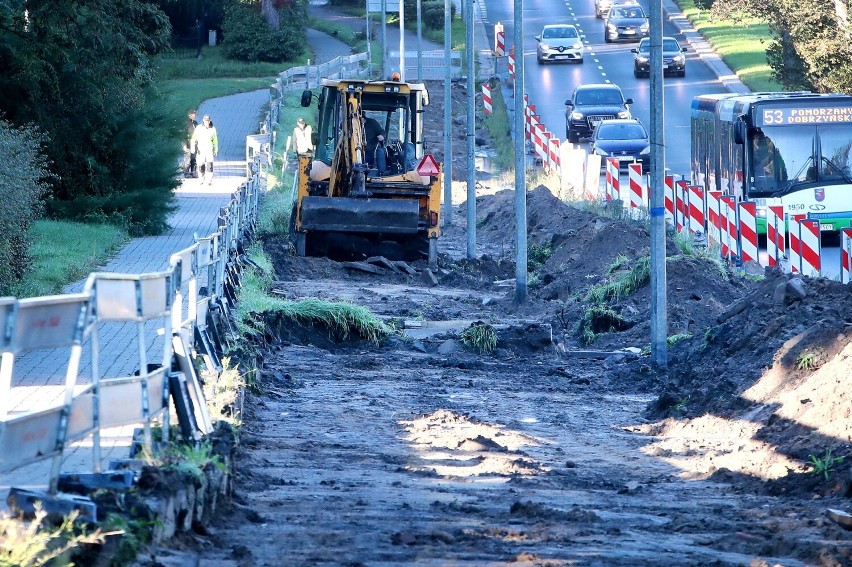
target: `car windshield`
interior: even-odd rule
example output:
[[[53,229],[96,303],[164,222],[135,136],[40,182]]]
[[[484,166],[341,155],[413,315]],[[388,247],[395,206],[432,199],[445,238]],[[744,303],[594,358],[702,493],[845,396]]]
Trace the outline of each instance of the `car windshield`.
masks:
[[[663,51],[670,52],[679,51],[680,47],[677,41],[673,39],[666,39],[663,43]]]
[[[622,18],[640,18],[644,17],[644,13],[641,7],[637,6],[627,8],[613,8],[611,11],[611,17]]]
[[[599,126],[596,136],[597,139],[604,140],[624,140],[643,139],[647,137],[644,127],[637,123],[624,123],[618,124],[608,123],[604,123]]]
[[[558,28],[547,28],[543,30],[542,37],[544,39],[562,39],[577,38],[578,35],[575,29],[570,27],[562,27]]]
[[[620,105],[624,102],[620,91],[609,89],[602,89],[600,90],[590,90],[580,91],[576,93],[575,104],[584,105]]]
[[[664,39],[663,44],[663,52],[680,52],[680,47],[676,39]],[[639,43],[638,51],[644,54],[650,53],[650,42],[644,39]]]

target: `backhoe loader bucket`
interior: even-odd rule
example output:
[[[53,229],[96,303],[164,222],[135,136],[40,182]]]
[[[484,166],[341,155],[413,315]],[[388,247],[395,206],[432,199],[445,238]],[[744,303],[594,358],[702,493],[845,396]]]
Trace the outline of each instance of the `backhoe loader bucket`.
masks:
[[[351,198],[341,197],[306,197],[302,199],[301,216],[301,230],[312,231],[359,233],[379,233],[414,234],[418,232],[419,204],[417,200],[402,199]]]

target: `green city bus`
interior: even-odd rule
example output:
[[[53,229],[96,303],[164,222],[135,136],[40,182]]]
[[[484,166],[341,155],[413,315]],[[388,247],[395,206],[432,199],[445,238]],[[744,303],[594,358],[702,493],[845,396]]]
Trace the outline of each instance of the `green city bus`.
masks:
[[[803,92],[711,94],[694,97],[691,107],[691,181],[706,189],[736,196],[737,200],[756,201],[758,211],[758,233],[766,233],[766,206],[782,205],[787,215],[802,215],[819,220],[822,231],[836,231],[849,226],[852,219],[852,96]]]

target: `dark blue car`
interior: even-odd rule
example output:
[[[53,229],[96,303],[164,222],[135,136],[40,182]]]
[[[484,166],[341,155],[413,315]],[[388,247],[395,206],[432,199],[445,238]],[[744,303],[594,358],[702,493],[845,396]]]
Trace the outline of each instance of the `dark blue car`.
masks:
[[[629,163],[641,162],[645,171],[650,163],[650,143],[648,133],[642,124],[636,118],[610,120],[603,122],[596,128],[592,140],[592,152],[601,156],[604,168],[606,158],[615,158],[619,160],[620,167],[626,167]]]

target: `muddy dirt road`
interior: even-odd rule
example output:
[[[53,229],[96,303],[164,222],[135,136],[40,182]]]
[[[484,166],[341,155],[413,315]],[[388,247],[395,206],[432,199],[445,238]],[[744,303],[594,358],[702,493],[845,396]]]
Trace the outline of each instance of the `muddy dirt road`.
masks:
[[[438,286],[427,285],[418,275],[359,273],[327,259],[291,257],[282,240],[265,243],[279,278],[273,288],[290,299],[309,297],[334,298],[369,307],[374,313],[410,323],[405,337],[394,337],[379,346],[363,341],[332,341],[324,330],[289,326],[265,356],[262,393],[249,396],[238,459],[232,512],[195,545],[201,565],[785,565],[850,565],[850,534],[825,516],[828,509],[848,507],[848,468],[838,464],[828,482],[808,472],[804,462],[759,438],[760,423],[728,417],[712,395],[703,404],[716,403],[715,416],[704,415],[681,379],[699,364],[677,349],[669,374],[652,373],[645,358],[626,353],[600,358],[578,358],[578,349],[641,345],[647,329],[637,324],[621,332],[602,333],[596,344],[581,346],[575,329],[581,306],[552,298],[552,283],[535,288],[528,306],[520,309],[511,302],[513,289],[494,285],[514,269],[505,259],[466,260],[443,257]],[[688,264],[680,277],[691,281],[691,293],[706,299],[719,289],[732,302],[758,292],[749,285],[705,282],[701,265]],[[482,355],[461,344],[458,333],[475,320],[489,321],[500,333],[496,352]],[[580,236],[585,213],[563,209],[558,215]],[[696,301],[685,321],[710,320],[710,304]],[[545,191],[531,192],[532,210],[554,208]],[[713,374],[701,374],[692,396],[712,388]],[[532,233],[560,231],[544,215]],[[557,245],[591,249],[593,244],[578,236],[572,244]],[[564,261],[541,270],[571,274]],[[490,200],[512,196],[483,196],[482,211],[487,215]],[[678,419],[678,412],[695,412],[695,419]],[[727,305],[717,301],[714,313],[724,312]],[[840,455],[849,448],[835,439]],[[751,363],[738,362],[744,376]],[[815,453],[824,437],[807,448]],[[848,340],[831,357],[841,357]],[[849,413],[836,418],[848,424]]]

